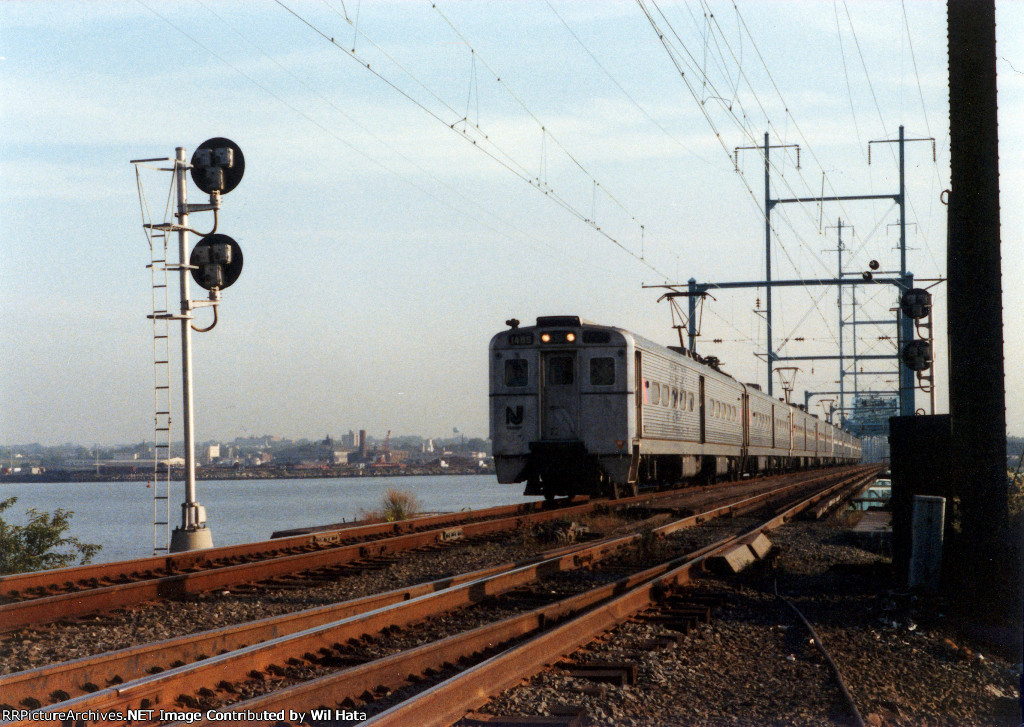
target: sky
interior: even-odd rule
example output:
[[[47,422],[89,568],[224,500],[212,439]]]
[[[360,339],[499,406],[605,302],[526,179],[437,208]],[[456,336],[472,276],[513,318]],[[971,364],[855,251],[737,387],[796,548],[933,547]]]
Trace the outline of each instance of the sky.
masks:
[[[625,328],[665,344],[677,343],[670,308],[653,284],[764,279],[763,156],[754,148],[770,134],[772,198],[896,193],[899,187],[894,143],[900,124],[913,142],[907,144],[908,268],[920,281],[940,278],[945,271],[945,210],[939,194],[949,186],[948,87],[944,2],[611,2],[341,2],[19,2],[6,0],[0,11],[0,443],[133,443],[153,439],[152,289],[134,159],[167,157],[214,137],[230,137],[245,152],[245,178],[223,201],[218,231],[236,238],[245,254],[242,276],[224,295],[215,329],[192,335],[198,441],[270,434],[303,439],[364,429],[372,433],[487,436],[487,344],[507,319],[567,314]],[[1024,4],[997,5],[1004,324],[1008,431],[1024,434],[1024,374],[1023,214],[1017,200],[1024,175]],[[773,213],[773,278],[802,279],[835,276],[838,224],[843,223],[844,272],[898,269],[898,208],[890,201],[778,205]],[[765,385],[763,289],[716,291],[703,307],[698,352],[717,355],[735,378]],[[838,330],[835,288],[798,287],[773,290],[775,350],[793,356],[836,353]],[[945,286],[936,285],[936,412],[946,412]],[[801,361],[793,395],[837,389],[837,364]],[[154,222],[162,221],[171,175],[145,166],[138,174]],[[890,317],[894,291],[881,285],[857,290],[858,319]],[[856,338],[860,353],[894,353],[888,330],[862,325]],[[863,374],[860,388],[882,387],[896,377]],[[193,227],[209,230],[209,214],[193,214]],[[206,201],[190,184],[189,202]]]

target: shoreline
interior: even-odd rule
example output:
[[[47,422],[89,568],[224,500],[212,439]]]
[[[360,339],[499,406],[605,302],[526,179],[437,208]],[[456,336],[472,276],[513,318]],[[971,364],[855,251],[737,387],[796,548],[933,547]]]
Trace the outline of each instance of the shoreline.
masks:
[[[292,479],[341,479],[365,477],[427,476],[450,475],[486,475],[494,473],[493,469],[467,466],[442,468],[435,465],[426,466],[353,468],[349,467],[329,467],[321,469],[274,468],[228,469],[197,468],[195,480],[269,480]],[[96,473],[55,469],[37,474],[21,473],[0,475],[0,484],[150,482],[154,480],[152,472],[138,473]],[[175,468],[171,473],[171,481],[184,481],[183,471]]]

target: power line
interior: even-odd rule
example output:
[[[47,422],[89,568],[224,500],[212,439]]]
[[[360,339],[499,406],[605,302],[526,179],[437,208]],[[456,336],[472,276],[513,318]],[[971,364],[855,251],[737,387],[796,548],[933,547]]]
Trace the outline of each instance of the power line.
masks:
[[[644,3],[644,0],[637,0],[642,10],[658,36],[662,44],[694,99],[695,100],[719,141],[727,155],[731,160],[731,155],[722,140],[717,128],[686,75],[681,63],[682,59],[674,52],[665,34],[659,27],[657,22]],[[665,21],[674,36],[691,60],[695,61],[693,54],[687,49],[685,43],[679,35],[674,29],[667,17],[655,1],[651,0],[651,4],[657,9],[659,14]],[[771,224],[767,209],[762,211],[757,203],[755,195],[745,177],[741,171],[740,176],[749,193],[755,205],[761,213]],[[776,231],[776,239],[779,243],[780,247],[786,255],[797,274],[798,278],[803,279],[796,265],[785,246],[778,239],[777,229]],[[820,309],[810,290],[805,286],[812,304],[817,309],[819,314],[828,327],[828,321],[824,314]],[[750,133],[744,126],[735,116],[731,109],[728,109],[730,115],[737,123],[746,134]],[[787,216],[782,216],[795,235],[799,238],[799,235],[793,227]],[[756,92],[749,80],[743,73],[748,86],[754,94],[756,100]],[[824,264],[819,258],[819,262],[824,268]],[[687,64],[693,68],[697,67],[691,64]],[[760,106],[763,112],[765,113],[763,106]],[[714,87],[713,81],[711,82],[712,89]]]
[[[281,0],[274,0],[278,5],[330,44],[347,55],[402,96],[411,102],[437,121],[443,124],[490,158],[526,183],[538,190],[576,218],[587,224],[599,234],[645,266],[662,276],[668,278],[664,274],[646,260],[642,254],[638,255],[569,202],[540,180],[531,179],[520,164],[518,170],[509,162],[499,158],[498,154],[489,150],[481,141],[498,149],[496,144],[486,134],[482,138],[475,138],[470,132],[471,127],[467,124],[465,129],[458,129],[459,120],[450,122],[442,118],[439,114],[411,95],[357,54],[339,43],[331,36],[311,21],[287,5]],[[566,149],[565,153],[586,173],[590,175]],[[606,195],[621,206],[621,204],[604,189]],[[590,177],[595,184],[599,184],[595,178]],[[540,123],[532,113],[527,110],[536,121]],[[450,110],[454,112],[450,105],[444,103]],[[493,74],[500,80],[500,76]]]
[[[304,119],[369,162],[414,188],[430,199],[472,220],[486,229],[510,240],[514,239],[507,233],[497,229],[482,220],[442,199],[424,187],[410,180],[337,134],[319,121],[295,106],[205,45],[182,28],[140,0],[136,1],[186,38]],[[418,165],[406,156],[386,143],[330,101],[317,93],[274,59],[261,50],[259,51],[306,88],[351,122],[443,186],[470,203],[471,201],[449,185]],[[476,205],[485,212],[522,235],[531,239],[558,254],[570,258],[567,254],[529,234],[480,206]],[[227,25],[222,17],[204,5],[206,9]],[[256,46],[235,31],[241,37],[259,50]],[[595,269],[602,269],[588,262]],[[529,247],[537,248],[527,243]]]
[[[687,153],[710,166],[711,162],[690,149],[670,132],[647,111],[622,85],[607,69],[590,49],[557,11],[549,0],[544,0],[550,9],[576,41],[591,58],[598,67],[640,112],[652,123]]]

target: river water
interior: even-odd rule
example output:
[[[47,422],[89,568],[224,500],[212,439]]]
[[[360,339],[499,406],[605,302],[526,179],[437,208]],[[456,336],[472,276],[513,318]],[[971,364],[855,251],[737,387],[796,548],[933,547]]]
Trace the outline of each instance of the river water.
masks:
[[[523,484],[499,485],[494,475],[443,475],[314,479],[254,480],[202,480],[197,482],[197,499],[206,509],[215,547],[268,539],[273,531],[350,521],[380,508],[385,492],[390,488],[415,495],[423,512],[443,512],[519,503],[533,498],[522,497]],[[96,543],[104,546],[92,562],[101,563],[153,555],[152,492],[144,482],[115,482],[111,483],[0,483],[0,501],[15,495],[19,500],[1,516],[8,524],[25,524],[28,508],[51,513],[58,508],[74,511],[69,534],[86,543]],[[180,522],[180,504],[184,498],[184,483],[171,482],[171,527]]]

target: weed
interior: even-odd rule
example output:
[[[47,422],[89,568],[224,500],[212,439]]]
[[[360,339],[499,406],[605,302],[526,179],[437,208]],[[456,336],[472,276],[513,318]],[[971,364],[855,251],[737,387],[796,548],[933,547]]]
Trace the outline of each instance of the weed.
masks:
[[[416,515],[419,511],[419,503],[415,495],[409,492],[401,491],[389,488],[385,494],[381,509],[383,519],[388,522],[394,522],[408,519]]]

